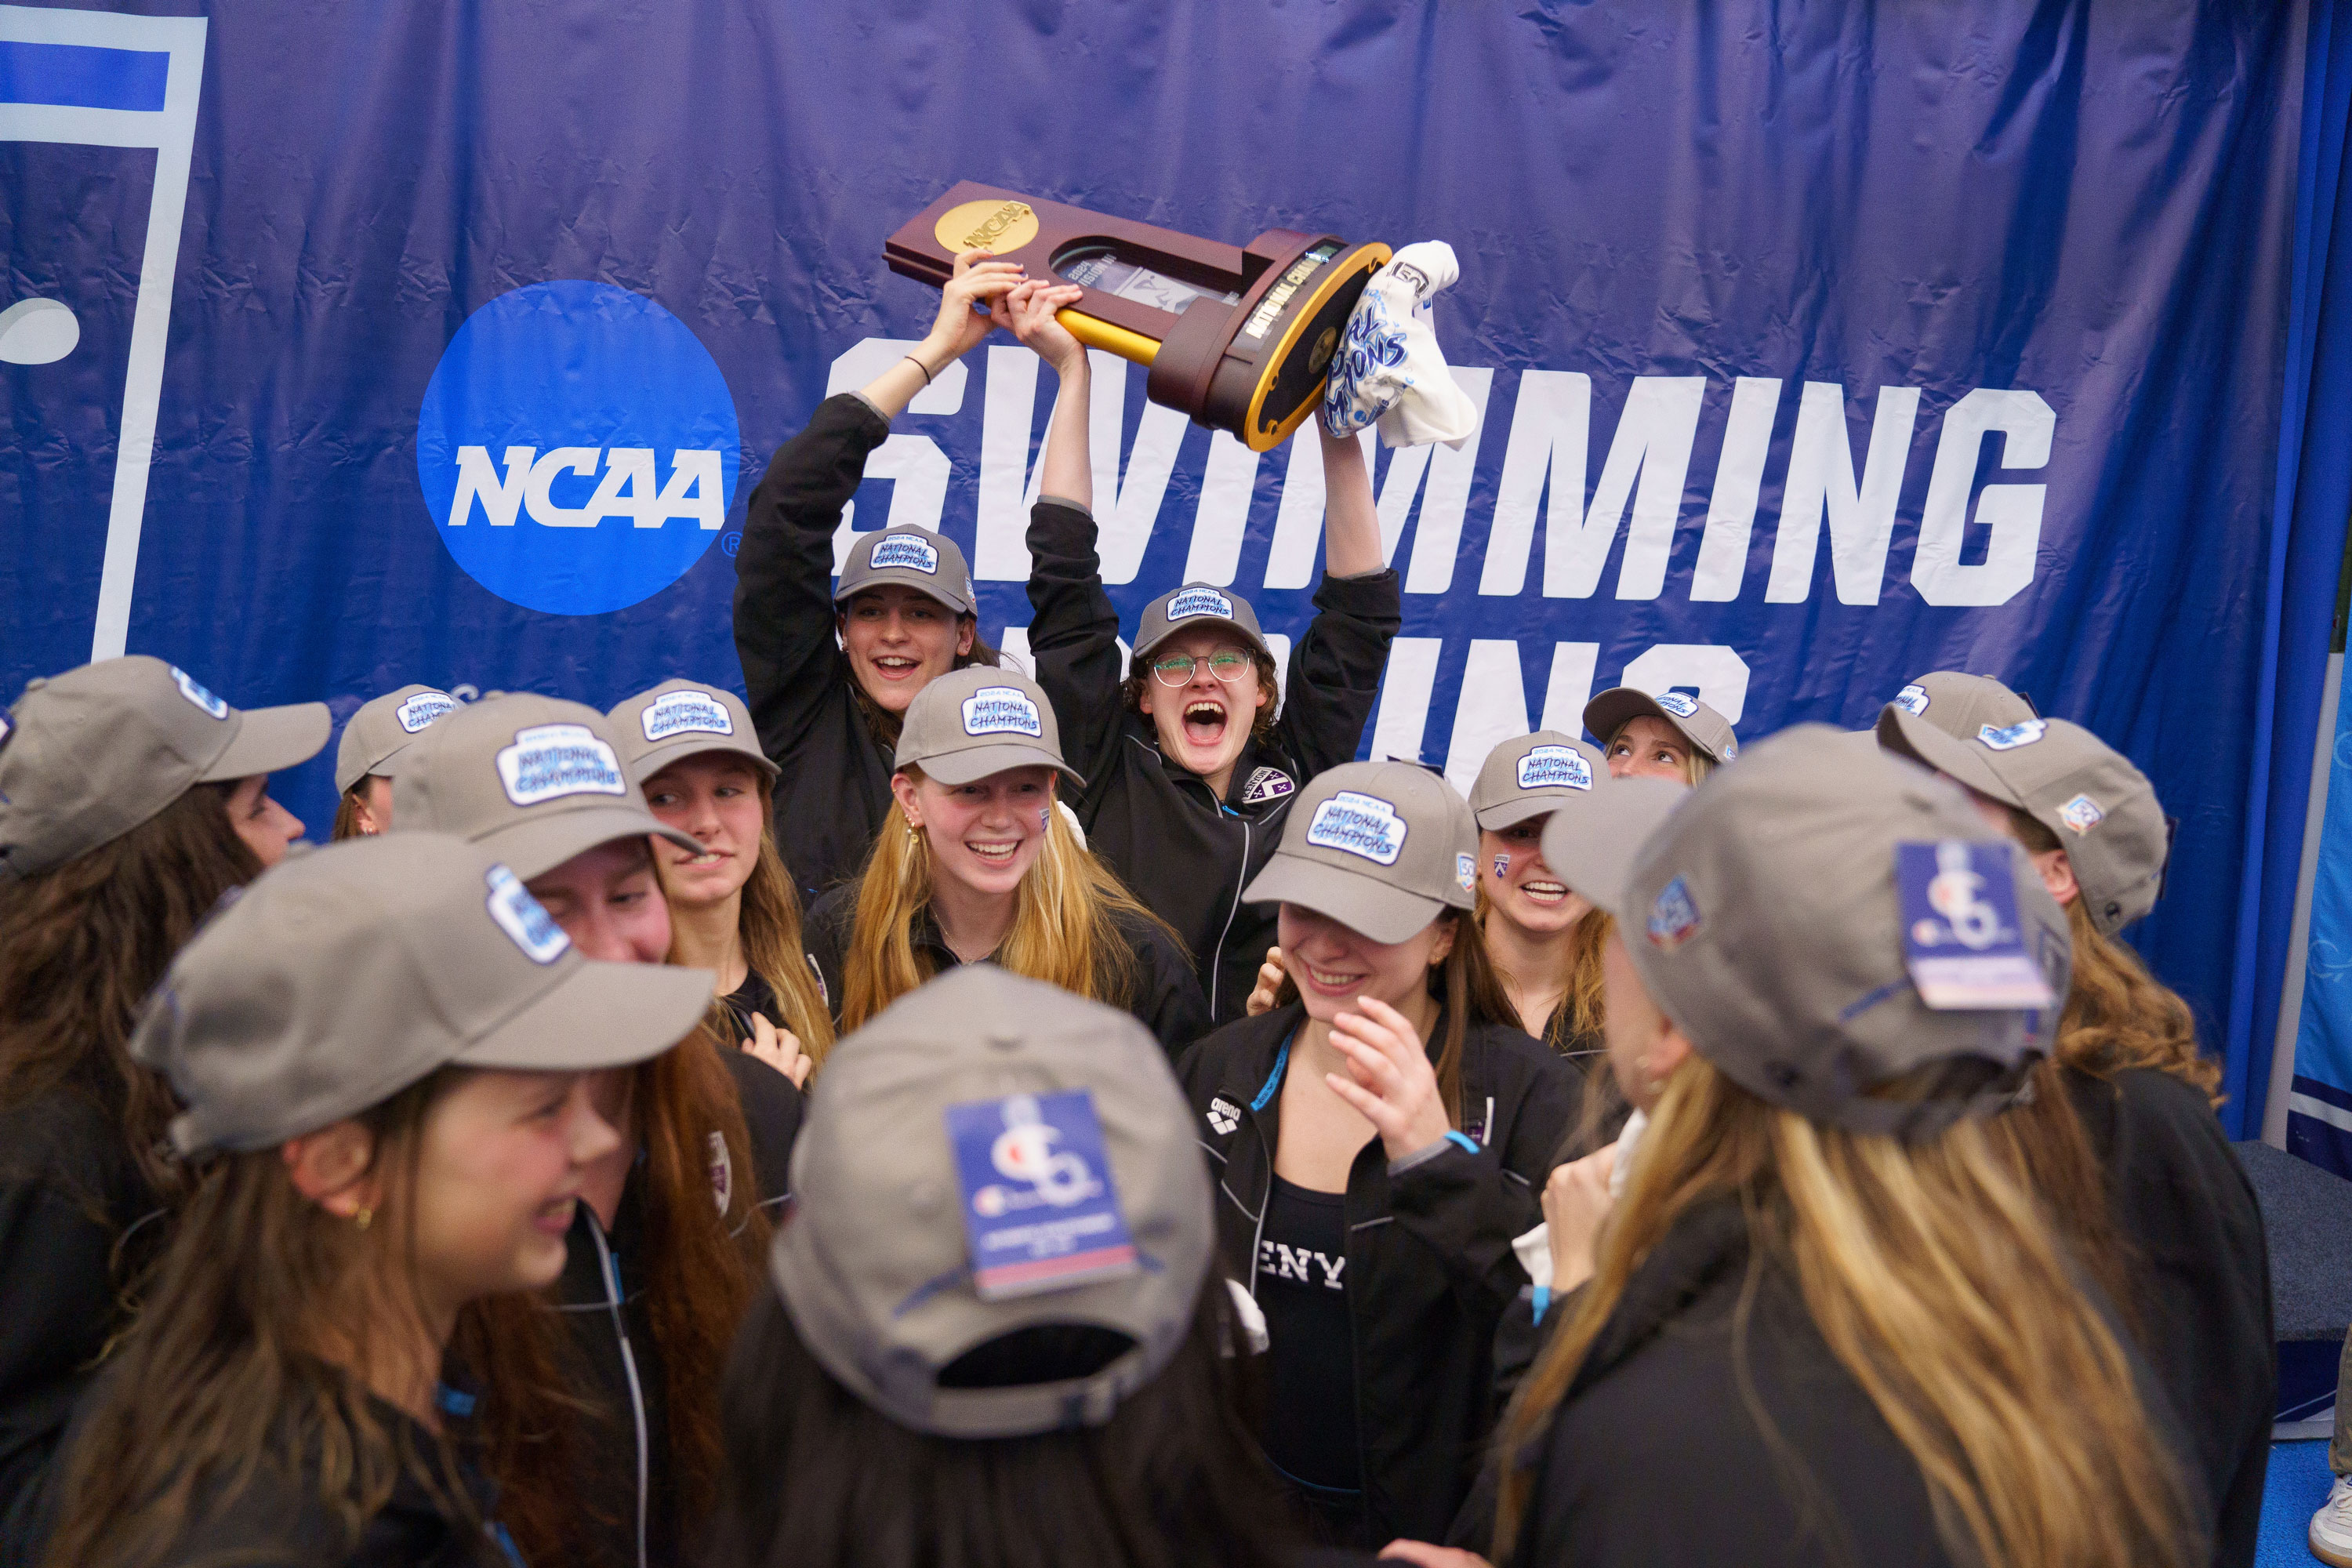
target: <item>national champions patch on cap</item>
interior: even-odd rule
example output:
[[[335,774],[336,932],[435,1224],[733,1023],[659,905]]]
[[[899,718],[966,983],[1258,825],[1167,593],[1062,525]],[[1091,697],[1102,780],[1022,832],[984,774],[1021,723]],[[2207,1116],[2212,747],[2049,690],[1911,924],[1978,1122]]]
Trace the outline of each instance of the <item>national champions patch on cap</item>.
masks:
[[[418,693],[403,701],[395,710],[395,721],[404,731],[412,735],[419,732],[457,706],[456,700],[446,693],[429,691]]]
[[[1934,1010],[1994,1010],[2050,1005],[2053,996],[2043,972],[2026,952],[2016,905],[2012,846],[2006,842],[1948,840],[1897,843],[1895,868],[1907,966],[1923,1004]]]
[[[629,789],[613,749],[583,724],[549,724],[517,731],[513,743],[497,752],[496,764],[508,798],[519,806],[530,806],[573,795],[593,794],[625,796]]]
[[[216,720],[226,720],[229,710],[228,704],[204,687],[178,667],[170,667],[170,672],[182,694],[187,700]]]
[[[1997,727],[1988,724],[1980,726],[1976,739],[1990,749],[2004,752],[2037,742],[2042,740],[2047,730],[2047,721],[2032,718],[2007,727]]]
[[[688,689],[664,693],[646,705],[641,715],[641,729],[646,742],[659,742],[681,733],[699,732],[730,736],[735,733],[731,717],[724,706],[707,693]]]
[[[1689,718],[1696,712],[1697,705],[1696,700],[1681,692],[1672,690],[1655,695],[1654,700],[1661,709],[1679,718]]]
[[[1393,866],[1401,855],[1408,832],[1408,825],[1398,816],[1393,803],[1363,794],[1341,791],[1317,805],[1306,835],[1307,844],[1356,855],[1384,866]]]
[[[1904,686],[1892,700],[1893,704],[1916,717],[1923,715],[1931,703],[1930,696],[1920,685],[1914,683]]]
[[[1019,689],[1007,686],[982,687],[961,703],[962,726],[966,734],[976,737],[1002,733],[1016,733],[1038,739],[1043,737],[1042,717],[1035,703]]]
[[[499,863],[490,867],[484,876],[488,889],[487,909],[492,919],[534,963],[544,965],[552,963],[572,946],[567,933],[508,867]]]
[[[1524,791],[1554,786],[1590,791],[1593,781],[1590,764],[1580,752],[1567,746],[1539,745],[1532,748],[1517,763],[1517,786]]]
[[[869,557],[870,568],[877,571],[892,568],[912,570],[927,574],[937,575],[940,557],[937,548],[914,534],[887,533],[876,543]]]
[[[1171,597],[1166,609],[1166,619],[1171,623],[1188,617],[1205,616],[1232,619],[1234,614],[1234,605],[1229,597],[1211,588],[1196,587],[1184,590]]]
[[[1119,1203],[1092,1092],[1082,1089],[1039,1096],[1024,1095],[947,1106],[944,1115],[956,1162],[974,1289],[983,1301],[1019,1298],[1133,1273],[1140,1268],[1139,1254]]]

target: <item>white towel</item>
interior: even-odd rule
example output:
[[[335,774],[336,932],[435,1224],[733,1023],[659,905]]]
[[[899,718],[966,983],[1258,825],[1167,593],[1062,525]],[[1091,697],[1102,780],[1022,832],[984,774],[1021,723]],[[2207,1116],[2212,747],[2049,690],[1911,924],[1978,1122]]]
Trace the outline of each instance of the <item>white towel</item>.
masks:
[[[1549,1289],[1553,1277],[1548,1223],[1542,1223],[1513,1239],[1513,1248],[1535,1286]],[[1637,1108],[1633,1111],[1619,1138],[1610,1177],[1612,1200],[1622,1200],[1635,1149],[1647,1122],[1646,1113]]]
[[[1334,436],[1350,436],[1377,422],[1384,444],[1391,447],[1444,442],[1456,448],[1476,429],[1477,407],[1453,380],[1433,331],[1432,300],[1459,278],[1458,263],[1449,245],[1438,240],[1407,245],[1374,274],[1350,317],[1328,374],[1322,414],[1326,426]]]

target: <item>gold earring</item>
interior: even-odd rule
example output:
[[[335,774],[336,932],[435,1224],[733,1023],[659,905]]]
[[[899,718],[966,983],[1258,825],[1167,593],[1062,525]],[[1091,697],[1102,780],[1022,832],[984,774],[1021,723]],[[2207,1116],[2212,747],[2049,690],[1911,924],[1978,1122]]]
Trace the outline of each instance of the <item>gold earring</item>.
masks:
[[[372,1207],[361,1206],[352,1216],[355,1226],[361,1232],[366,1232],[372,1225],[373,1215]]]

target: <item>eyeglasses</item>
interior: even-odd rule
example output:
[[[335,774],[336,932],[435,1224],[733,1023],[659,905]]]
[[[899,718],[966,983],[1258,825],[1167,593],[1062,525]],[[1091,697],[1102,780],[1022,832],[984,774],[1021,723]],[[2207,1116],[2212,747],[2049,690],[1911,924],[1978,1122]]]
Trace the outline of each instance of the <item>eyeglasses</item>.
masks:
[[[1206,656],[1205,662],[1212,674],[1220,681],[1230,684],[1238,681],[1254,665],[1254,660],[1244,651],[1233,648],[1219,648]],[[1151,668],[1154,678],[1163,685],[1179,689],[1192,680],[1198,661],[1191,655],[1174,654],[1154,661]]]

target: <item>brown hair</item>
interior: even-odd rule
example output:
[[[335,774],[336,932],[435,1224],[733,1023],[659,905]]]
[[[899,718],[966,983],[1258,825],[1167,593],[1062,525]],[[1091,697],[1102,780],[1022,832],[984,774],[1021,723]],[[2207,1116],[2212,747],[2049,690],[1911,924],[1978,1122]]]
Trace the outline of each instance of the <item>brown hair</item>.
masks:
[[[1255,709],[1252,722],[1252,737],[1260,746],[1271,746],[1281,700],[1276,663],[1265,653],[1252,647],[1249,650],[1258,676],[1259,686],[1265,698]],[[1121,700],[1128,710],[1145,716],[1141,699],[1152,679],[1148,666],[1135,662],[1121,686]]]
[[[994,959],[1003,968],[1118,1008],[1129,1005],[1139,979],[1137,955],[1118,918],[1167,925],[1136,900],[1113,872],[1079,844],[1058,805],[1048,808],[1042,850],[1017,886],[1014,921]],[[853,1031],[932,975],[912,944],[913,923],[932,898],[928,844],[894,800],[877,837],[858,889],[852,934],[844,963],[841,1029]],[[919,784],[925,775],[911,763],[898,773]]]
[[[886,752],[895,751],[903,726],[903,715],[885,709],[872,698],[852,670],[844,671],[859,712],[868,731]],[[951,668],[960,669],[975,665],[1000,667],[1005,662],[1001,651],[978,636],[976,616],[966,614],[956,618],[959,630],[968,625],[973,628],[973,646],[969,653],[956,655]],[[845,613],[842,606],[836,606],[836,619]],[[847,655],[845,650],[841,657],[846,666]]]
[[[362,1368],[390,1312],[416,1306],[371,1295],[370,1282],[414,1281],[415,1193],[421,1130],[428,1111],[465,1069],[445,1068],[357,1118],[373,1135],[373,1167],[387,1173],[380,1225],[362,1232],[299,1194],[277,1148],[226,1155],[196,1185],[158,1270],[157,1310],[143,1313],[124,1339],[115,1365],[93,1393],[79,1439],[63,1459],[60,1521],[47,1560],[60,1568],[138,1568],[162,1559],[204,1509],[223,1512],[266,1471],[287,1481],[315,1472],[318,1500],[341,1527],[349,1551],[404,1473],[416,1479],[451,1516],[479,1528],[469,1500],[446,1482],[453,1472],[446,1448],[427,1454],[382,1419]]]
[[[1684,783],[1694,787],[1709,776],[1717,764],[1714,759],[1684,735],[1683,743],[1686,750],[1683,769]],[[1621,723],[1604,742],[1602,748],[1604,756],[1637,719],[1652,716],[1641,713]]]
[[[1921,1469],[1947,1552],[1961,1561],[2062,1568],[2126,1563],[2181,1568],[2202,1554],[2189,1538],[2182,1480],[2153,1442],[2125,1347],[2081,1292],[2041,1203],[1971,1120],[1920,1142],[1850,1133],[1767,1105],[1695,1057],[1672,1076],[1634,1161],[1629,1190],[1601,1237],[1597,1273],[1524,1384],[1498,1434],[1505,1469],[1496,1542],[1507,1553],[1530,1501],[1531,1474],[1524,1466],[1642,1263],[1696,1204],[1736,1198],[1748,1217],[1752,1270],[1770,1258],[1787,1266],[1819,1332]],[[1769,1436],[1769,1414],[1750,1404]]]
[[[168,1202],[184,1187],[183,1169],[164,1153],[168,1123],[178,1108],[163,1078],[131,1061],[126,1047],[141,1007],[175,955],[227,892],[260,874],[260,862],[236,833],[225,807],[230,785],[199,783],[148,821],[68,862],[16,882],[0,874],[0,1108],[14,1108],[56,1089],[71,1089],[92,1097],[120,1120],[126,1146],[146,1182]]]
[[[2220,1064],[2199,1052],[2193,1012],[2183,998],[2154,978],[2130,946],[2098,931],[2089,918],[2086,898],[2079,896],[2065,905],[2073,945],[2073,978],[2056,1035],[2054,1057],[2060,1064],[2094,1076],[2106,1077],[2130,1068],[2148,1068],[2168,1074],[2205,1094],[2216,1107],[2222,1103]],[[2032,854],[2064,848],[2049,826],[2013,806],[2008,809],[2011,834]]]

